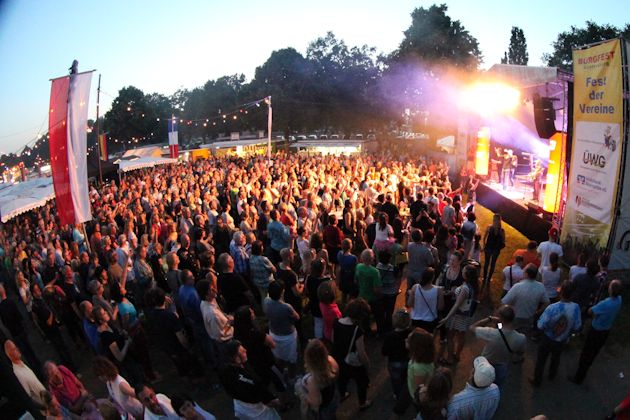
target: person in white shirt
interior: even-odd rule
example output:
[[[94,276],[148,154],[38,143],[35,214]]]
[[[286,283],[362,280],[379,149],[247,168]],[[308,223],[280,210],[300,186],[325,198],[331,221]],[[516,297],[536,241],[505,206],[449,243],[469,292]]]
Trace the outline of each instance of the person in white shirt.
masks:
[[[174,395],[171,401],[172,406],[175,412],[181,416],[180,418],[187,420],[216,420],[216,417],[206,411],[197,404],[193,399],[186,395]]]
[[[12,340],[6,340],[4,346],[5,354],[12,364],[13,371],[16,377],[24,389],[26,393],[33,401],[37,406],[42,407],[45,405],[40,392],[46,391],[46,389],[33,372],[22,360],[21,352]]]
[[[218,305],[216,299],[218,292],[217,293],[216,278],[211,281],[205,280],[198,281],[195,287],[201,300],[200,308],[205,328],[214,346],[214,353],[216,363],[226,362],[225,355],[225,344],[233,338],[234,329],[233,326],[233,317],[224,313]]]
[[[569,281],[573,281],[577,275],[586,273],[587,269],[586,264],[588,260],[588,255],[586,252],[582,252],[578,257],[577,265],[571,266],[569,270]]]
[[[519,255],[515,257],[515,264],[506,266],[503,271],[503,289],[502,296],[503,298],[512,287],[523,279],[525,275],[523,270],[524,262],[523,256]]]
[[[555,252],[559,257],[563,257],[563,251],[562,247],[558,242],[558,228],[552,227],[549,231],[549,240],[540,243],[537,249],[537,251],[541,261],[541,266],[549,266],[549,257],[551,253]]]
[[[549,303],[545,288],[542,283],[537,281],[538,270],[535,265],[530,263],[525,268],[525,278],[511,288],[508,292],[502,299],[502,303],[513,306],[516,315],[515,322],[515,329],[527,332],[533,324],[533,320],[536,314],[541,312]]]
[[[164,394],[156,394],[154,390],[148,386],[145,385],[136,390],[137,397],[145,407],[144,412],[144,420],[178,420],[181,418],[175,412],[171,404],[171,400]]]
[[[546,290],[547,296],[552,304],[559,300],[559,288],[561,280],[561,271],[559,268],[559,256],[555,253],[551,253],[549,258],[550,262],[550,266],[544,266],[540,268],[540,274],[541,280]]]

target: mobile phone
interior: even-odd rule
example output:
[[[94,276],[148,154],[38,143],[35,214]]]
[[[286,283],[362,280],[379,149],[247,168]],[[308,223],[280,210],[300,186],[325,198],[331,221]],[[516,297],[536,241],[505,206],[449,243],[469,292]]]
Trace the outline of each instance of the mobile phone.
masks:
[[[500,322],[497,323],[497,327],[500,331],[502,328],[502,323]]]

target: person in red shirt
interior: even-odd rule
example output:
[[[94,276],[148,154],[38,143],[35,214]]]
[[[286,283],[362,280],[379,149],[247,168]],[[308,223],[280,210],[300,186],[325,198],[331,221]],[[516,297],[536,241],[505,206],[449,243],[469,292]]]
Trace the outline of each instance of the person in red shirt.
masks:
[[[530,263],[536,265],[536,267],[540,267],[541,263],[537,253],[537,247],[538,245],[536,241],[529,241],[525,249],[518,249],[514,252],[512,257],[508,264],[509,265],[513,265],[516,257],[520,255],[523,257],[524,265],[525,266]]]
[[[335,215],[332,214],[328,216],[329,223],[324,229],[322,233],[323,237],[323,241],[325,245],[332,264],[336,267],[337,261],[337,255],[341,249],[341,244],[344,238],[343,232],[341,230],[337,225],[337,219]]]
[[[48,381],[48,387],[51,394],[58,400],[61,405],[65,407],[74,414],[80,415],[85,412],[93,411],[95,409],[94,398],[87,391],[81,382],[70,370],[63,366],[58,366],[54,363],[49,361],[45,363],[44,368]]]

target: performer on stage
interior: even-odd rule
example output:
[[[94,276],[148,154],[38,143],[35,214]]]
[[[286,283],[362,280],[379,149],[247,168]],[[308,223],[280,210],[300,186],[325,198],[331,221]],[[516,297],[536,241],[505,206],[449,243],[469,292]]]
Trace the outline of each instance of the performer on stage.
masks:
[[[490,180],[498,183],[502,183],[502,174],[500,171],[499,165],[502,165],[504,152],[501,147],[494,147],[495,156],[490,159]]]
[[[511,178],[513,162],[513,152],[509,149],[505,149],[502,157],[502,161],[501,172],[503,189],[507,190],[510,183],[513,187],[513,181]]]
[[[510,181],[511,187],[515,187],[515,176],[516,170],[518,166],[518,156],[511,150],[509,150],[511,157],[510,177]]]
[[[540,159],[535,162],[533,171],[529,173],[529,177],[533,182],[533,200],[539,203],[540,199],[540,193],[542,188],[544,168],[542,167],[542,163]]]

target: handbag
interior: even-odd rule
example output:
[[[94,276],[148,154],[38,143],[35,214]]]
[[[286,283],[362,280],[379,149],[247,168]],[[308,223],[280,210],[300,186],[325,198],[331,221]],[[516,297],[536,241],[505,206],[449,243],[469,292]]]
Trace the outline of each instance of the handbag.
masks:
[[[429,311],[434,318],[434,320],[438,320],[438,316],[434,313],[424,295],[422,291],[422,287],[419,285],[418,284],[418,289]]]
[[[362,366],[358,353],[355,345],[355,350],[352,352],[352,348],[355,343],[355,340],[358,329],[358,326],[355,326],[354,332],[350,343],[348,351],[344,359],[345,363],[350,366],[357,367]]]

